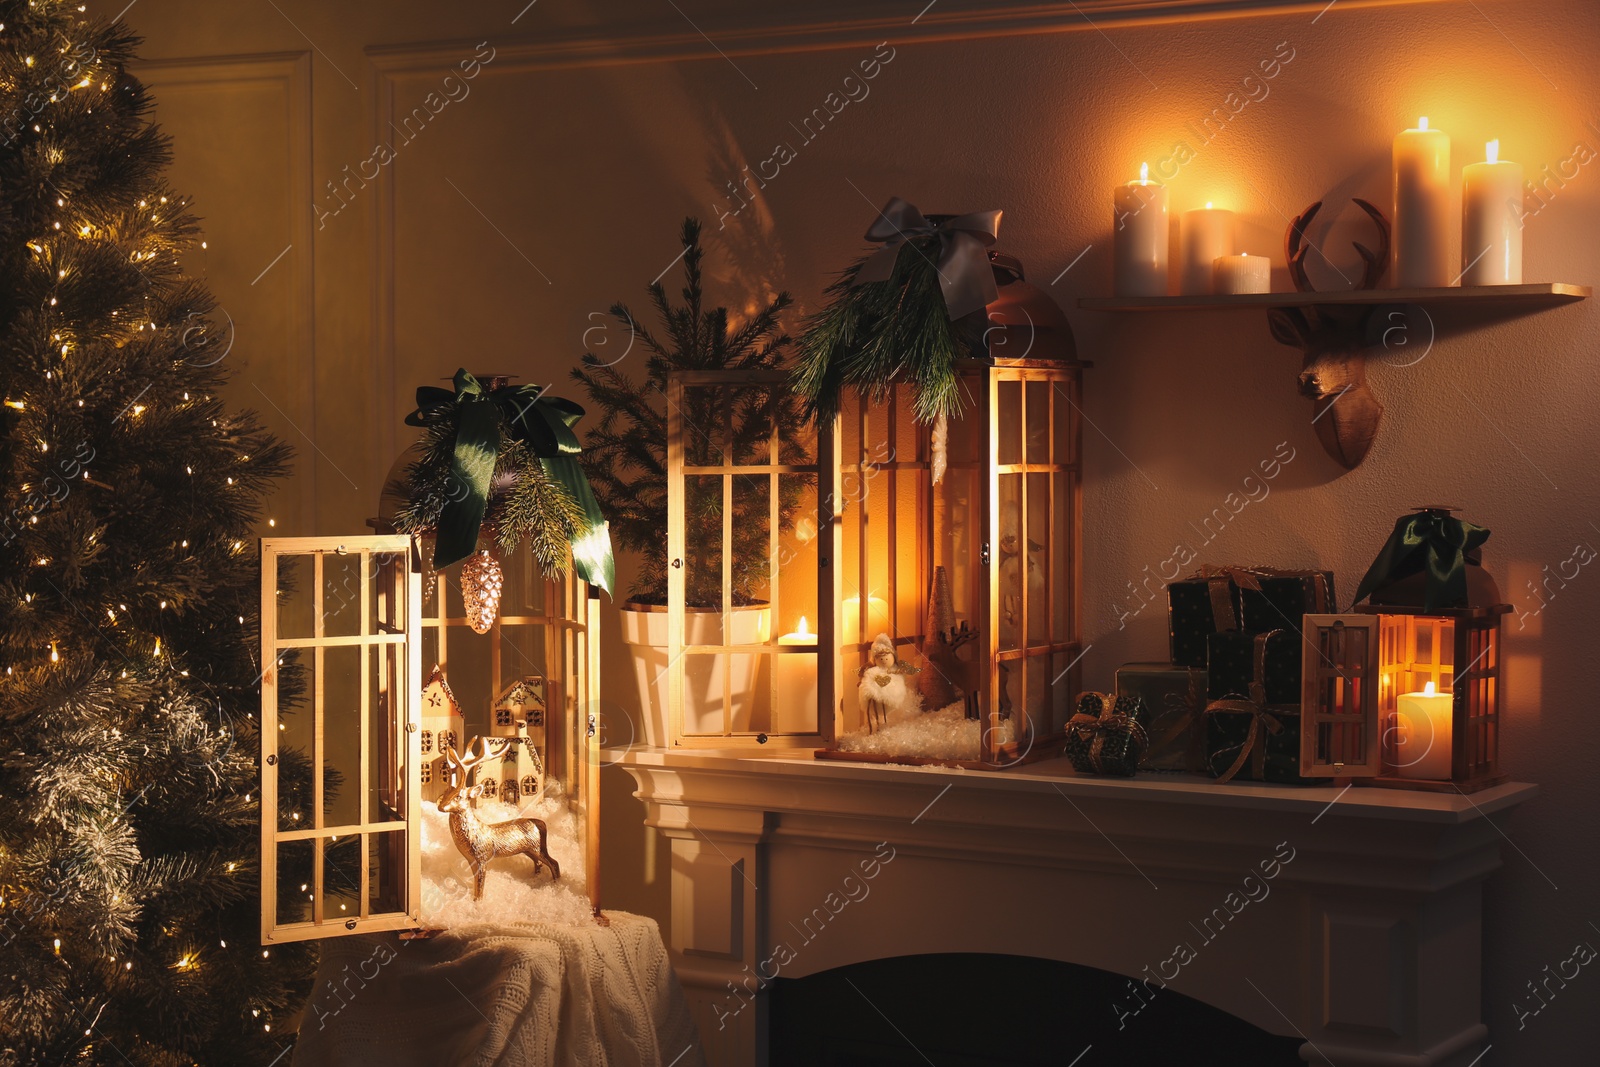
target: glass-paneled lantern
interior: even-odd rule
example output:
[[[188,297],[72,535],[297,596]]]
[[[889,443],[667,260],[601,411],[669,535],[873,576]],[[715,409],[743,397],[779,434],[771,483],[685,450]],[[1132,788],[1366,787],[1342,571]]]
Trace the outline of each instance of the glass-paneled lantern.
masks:
[[[706,371],[673,373],[667,387],[668,463],[668,706],[670,743],[675,747],[729,747],[814,748],[831,738],[832,721],[819,715],[817,693],[817,590],[818,468],[814,441],[790,432],[798,404],[781,371]]]
[[[1361,604],[1354,614],[1304,616],[1301,774],[1309,777],[1360,778],[1373,785],[1427,790],[1473,792],[1506,781],[1497,764],[1502,697],[1500,630],[1509,605],[1499,604],[1425,610],[1421,607]]]
[[[935,481],[935,431],[912,419],[912,388],[895,384],[882,404],[846,390],[838,420],[818,428],[825,500],[818,600],[822,603],[820,701],[834,720],[835,743],[820,754],[831,758],[950,763],[998,768],[1057,753],[1079,684],[1081,369],[1086,365],[1072,359],[993,357],[962,360],[958,370],[964,413],[947,421],[941,478]],[[915,710],[897,716],[885,697],[902,687]]]
[[[498,799],[527,805],[524,791],[561,797],[573,816],[582,869],[563,868],[563,878],[582,878],[598,914],[598,651],[591,622],[599,617],[595,590],[574,577],[544,576],[526,546],[500,560],[505,581],[498,618],[485,635],[472,631],[463,604],[458,564],[436,572],[426,565],[432,546],[405,534],[371,536],[266,539],[262,543],[262,940],[268,944],[368,931],[423,928],[422,807],[439,799],[446,745],[464,754],[471,738],[480,737],[485,759],[472,769],[477,786],[496,779]]]

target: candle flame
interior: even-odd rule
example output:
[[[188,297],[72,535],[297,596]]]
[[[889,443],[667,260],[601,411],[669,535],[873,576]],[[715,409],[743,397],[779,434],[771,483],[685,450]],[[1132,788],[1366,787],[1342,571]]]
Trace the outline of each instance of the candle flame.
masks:
[[[1140,182],[1147,182],[1149,170],[1148,163],[1141,163],[1140,170]]]
[[[1213,208],[1213,202],[1207,201],[1205,204],[1205,209],[1209,210]]]
[[[1436,691],[1435,683],[1433,681],[1429,681],[1425,684],[1424,691],[1424,695],[1429,696],[1435,695]]]
[[[796,632],[801,635],[806,635],[810,633],[807,617],[802,615],[799,619],[798,627]]]
[[[1418,129],[1425,131],[1429,129],[1429,119],[1425,116],[1421,116],[1419,119]]]
[[[1486,143],[1486,161],[1492,164],[1498,162],[1499,148],[1499,140],[1495,139]]]

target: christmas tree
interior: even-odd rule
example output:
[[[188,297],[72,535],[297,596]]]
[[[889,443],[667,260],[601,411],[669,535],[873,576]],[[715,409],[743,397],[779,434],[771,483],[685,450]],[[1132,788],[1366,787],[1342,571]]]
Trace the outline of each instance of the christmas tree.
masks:
[[[289,1043],[283,1032],[308,991],[312,949],[259,947],[257,739],[259,574],[253,537],[267,492],[287,468],[288,453],[254,419],[224,406],[219,346],[206,344],[210,294],[182,271],[179,257],[199,241],[187,201],[163,183],[169,143],[150,120],[150,96],[124,69],[138,41],[120,26],[87,19],[77,2],[0,0],[0,509],[0,1017],[0,1064],[270,1065]]]

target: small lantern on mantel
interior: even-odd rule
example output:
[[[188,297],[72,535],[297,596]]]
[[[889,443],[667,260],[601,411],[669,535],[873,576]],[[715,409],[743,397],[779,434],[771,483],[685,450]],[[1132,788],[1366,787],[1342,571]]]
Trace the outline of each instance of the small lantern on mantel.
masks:
[[[1420,790],[1474,792],[1506,781],[1497,766],[1503,690],[1501,675],[1502,618],[1512,609],[1501,601],[1495,581],[1482,567],[1480,549],[1490,531],[1452,516],[1453,508],[1430,504],[1402,518],[1360,585],[1354,614],[1304,616],[1301,774],[1308,777],[1364,779],[1364,784]]]

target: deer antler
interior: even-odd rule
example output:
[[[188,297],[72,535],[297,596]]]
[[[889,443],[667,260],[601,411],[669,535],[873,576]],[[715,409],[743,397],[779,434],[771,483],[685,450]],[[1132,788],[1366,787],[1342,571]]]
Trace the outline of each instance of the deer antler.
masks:
[[[472,770],[490,754],[488,742],[483,736],[473,738],[467,745],[465,755],[459,754],[453,745],[446,746],[443,755],[451,780],[451,784],[437,802],[441,805],[455,797],[467,784]],[[469,799],[476,799],[477,794],[469,790],[468,795]],[[474,756],[474,746],[478,748]]]
[[[1386,271],[1390,253],[1390,226],[1382,212],[1370,203],[1356,197],[1352,200],[1375,222],[1379,236],[1379,247],[1375,253],[1358,242],[1351,242],[1364,262],[1362,277],[1354,289],[1361,290],[1375,289]],[[1286,253],[1288,270],[1297,292],[1316,292],[1305,270],[1304,259],[1310,244],[1305,238],[1305,231],[1324,203],[1319,200],[1290,222],[1286,235]]]

